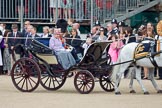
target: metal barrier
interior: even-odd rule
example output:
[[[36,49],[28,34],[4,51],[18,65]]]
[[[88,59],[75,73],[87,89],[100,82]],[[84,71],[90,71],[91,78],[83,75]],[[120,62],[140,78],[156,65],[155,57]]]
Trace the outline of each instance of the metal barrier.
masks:
[[[78,21],[91,20],[91,23],[96,22],[94,21],[99,20],[103,23],[105,19],[110,19],[116,17],[116,14],[122,14],[126,12],[130,9],[133,8],[137,8],[141,5],[143,5],[147,4],[150,0],[0,0],[0,20],[5,20],[9,22],[10,21],[15,20],[23,22],[23,20],[29,20],[43,22],[45,21],[49,23],[52,22],[56,22],[58,18],[59,19],[62,18],[69,19],[67,18],[72,18]]]
[[[106,17],[110,17],[112,12],[111,13],[113,2],[114,0],[0,0],[0,18],[3,19],[15,19],[20,20],[21,17],[23,17],[23,19],[40,20],[47,20],[52,21],[53,19],[55,20],[60,18],[64,18],[66,19],[71,17],[77,20],[90,20],[91,16],[91,1],[92,1],[94,14],[94,19],[102,19]],[[22,9],[23,10],[23,14],[22,16],[20,10]],[[21,7],[21,1],[23,2],[22,5],[23,8],[22,8]]]
[[[127,11],[131,10],[130,11],[141,6],[143,6],[150,2],[150,0],[118,0],[117,4],[117,8],[118,7],[116,11],[119,13],[129,12]]]

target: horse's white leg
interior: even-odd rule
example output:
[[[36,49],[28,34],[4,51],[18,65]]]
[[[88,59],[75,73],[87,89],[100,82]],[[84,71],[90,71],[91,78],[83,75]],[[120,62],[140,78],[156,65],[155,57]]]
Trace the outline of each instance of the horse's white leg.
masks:
[[[142,89],[144,92],[144,94],[149,94],[149,93],[145,88],[142,82],[141,77],[141,67],[136,67],[136,79],[140,85]]]
[[[133,90],[133,80],[134,72],[131,72],[130,79],[130,81],[129,86],[130,90]]]
[[[116,75],[115,88],[115,94],[121,94],[119,90],[119,86],[122,74],[118,73]]]
[[[130,84],[129,82],[130,93],[136,93],[133,87],[133,82],[135,75],[135,68],[133,67],[131,67],[129,71],[130,73]]]
[[[154,87],[157,91],[157,93],[162,93],[162,89],[161,91],[160,89],[155,81],[154,76],[154,68],[149,68],[149,78],[151,81]]]
[[[123,73],[124,75],[125,70],[129,67],[130,63],[125,63],[124,65],[122,64],[121,63],[119,71],[116,75],[115,88],[115,94],[121,94],[119,90],[119,86],[121,79]]]

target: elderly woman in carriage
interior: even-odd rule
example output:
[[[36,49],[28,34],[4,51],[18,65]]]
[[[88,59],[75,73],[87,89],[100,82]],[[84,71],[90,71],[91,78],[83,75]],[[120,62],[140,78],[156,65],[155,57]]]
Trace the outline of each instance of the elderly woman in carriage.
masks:
[[[66,50],[64,46],[63,45],[62,41],[60,39],[61,30],[59,29],[55,29],[54,32],[54,36],[50,38],[49,45],[50,49],[54,50],[55,53],[57,57],[59,62],[65,70],[66,69],[67,69],[76,64],[76,62],[71,53],[69,52],[71,51]]]

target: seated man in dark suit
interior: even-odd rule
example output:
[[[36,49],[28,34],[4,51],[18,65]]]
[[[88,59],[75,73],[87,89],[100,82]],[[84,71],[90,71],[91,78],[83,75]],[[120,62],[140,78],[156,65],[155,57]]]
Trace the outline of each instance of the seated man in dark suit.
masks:
[[[36,27],[32,27],[34,28],[31,28],[31,38],[34,39],[40,38],[41,37],[37,34],[37,30]]]
[[[36,40],[40,38],[39,34],[38,36],[36,32],[38,31],[37,30],[36,27],[31,26],[30,29],[31,29],[29,34],[27,38],[26,39],[25,45],[28,46],[29,46],[32,40],[32,39],[36,39]]]

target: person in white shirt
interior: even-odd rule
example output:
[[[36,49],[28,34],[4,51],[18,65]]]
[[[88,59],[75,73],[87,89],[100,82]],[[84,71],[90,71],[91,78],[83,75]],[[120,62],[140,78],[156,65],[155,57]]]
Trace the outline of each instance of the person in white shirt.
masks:
[[[5,30],[6,24],[2,24],[4,23],[0,24],[0,25],[2,28],[1,27],[2,37],[5,33],[6,29]]]
[[[82,48],[84,48],[84,55],[85,55],[89,47],[92,43],[92,38],[87,38],[86,41],[87,42],[83,44]]]
[[[4,37],[2,41],[4,44],[3,48],[2,46],[1,49],[3,61],[3,74],[11,73],[9,72],[11,69],[11,62],[8,46],[8,35],[10,34],[10,30],[8,30],[6,29],[6,25],[7,24],[4,23],[0,24],[1,28],[2,26],[1,32],[2,30],[2,36]]]
[[[48,26],[44,26],[43,29],[43,34],[40,36],[43,38],[51,37],[51,34],[49,34],[49,27]]]

